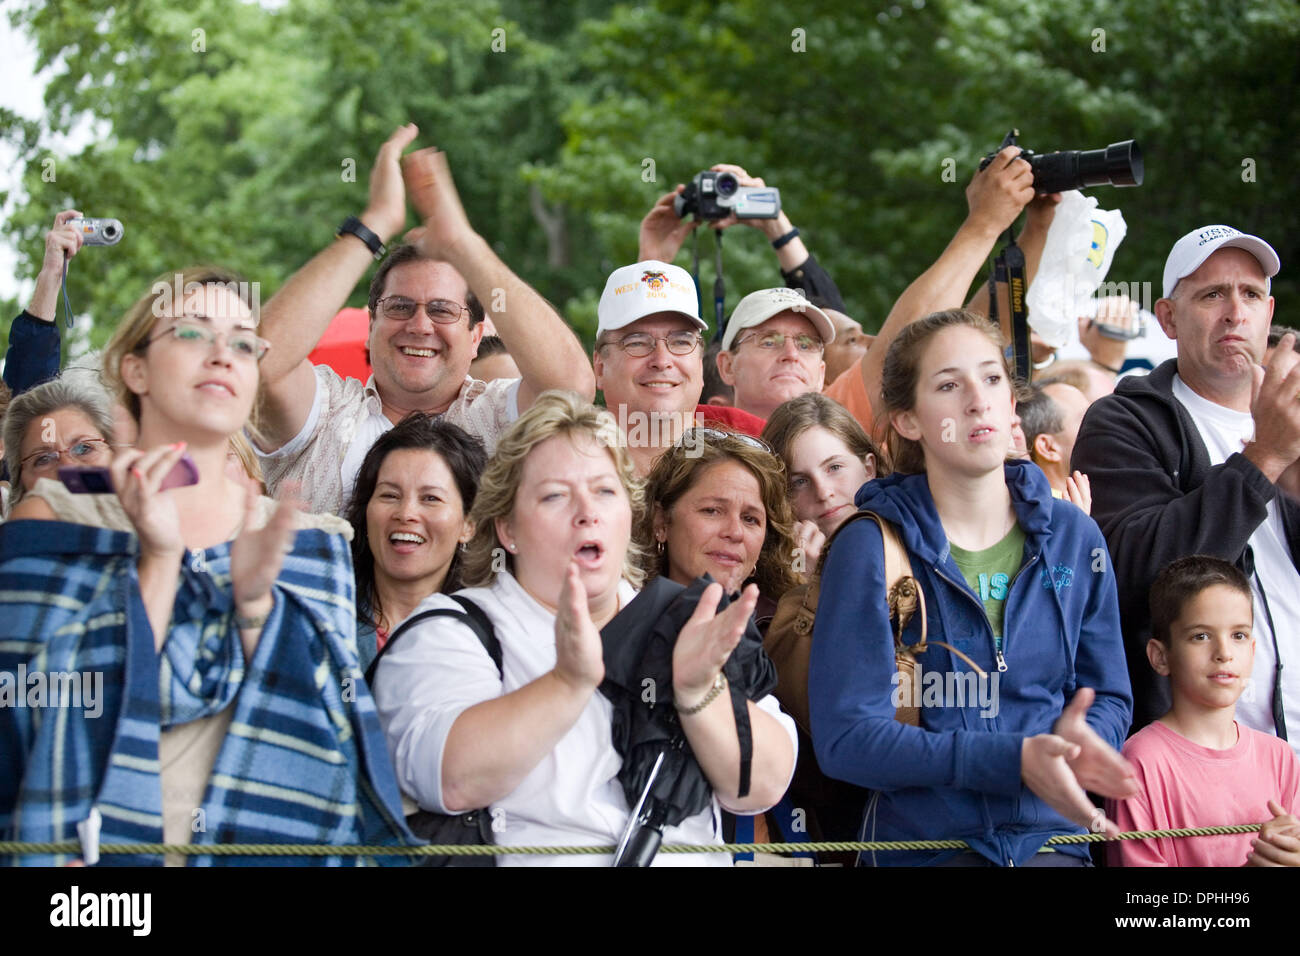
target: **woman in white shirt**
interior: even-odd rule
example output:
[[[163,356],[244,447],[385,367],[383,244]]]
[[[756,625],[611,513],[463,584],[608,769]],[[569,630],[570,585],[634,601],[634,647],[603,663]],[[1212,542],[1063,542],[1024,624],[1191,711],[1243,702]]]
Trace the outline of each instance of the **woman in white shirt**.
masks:
[[[476,531],[463,558],[463,579],[472,586],[458,593],[475,601],[490,618],[504,654],[500,673],[471,628],[450,617],[435,617],[418,623],[380,659],[373,690],[403,792],[427,810],[452,814],[489,806],[498,845],[615,845],[628,821],[629,809],[617,776],[622,761],[611,741],[611,703],[596,690],[604,675],[600,629],[632,599],[640,579],[630,531],[644,506],[642,490],[612,416],[563,391],[541,396],[503,437],[483,476],[471,515]],[[713,806],[665,831],[664,843],[719,843],[718,806],[743,815],[762,812],[780,799],[792,773],[796,748],[793,724],[770,696],[748,704],[754,744],[751,786],[746,798],[738,799],[740,748],[729,698],[718,692],[720,670],[739,641],[758,594],[754,586],[716,616],[721,587],[713,584],[680,634],[673,654],[673,695],[688,743],[714,790]],[[609,856],[503,856],[501,864],[609,865]],[[660,854],[655,863],[730,864],[729,855]],[[447,595],[432,595],[417,610],[459,607]]]

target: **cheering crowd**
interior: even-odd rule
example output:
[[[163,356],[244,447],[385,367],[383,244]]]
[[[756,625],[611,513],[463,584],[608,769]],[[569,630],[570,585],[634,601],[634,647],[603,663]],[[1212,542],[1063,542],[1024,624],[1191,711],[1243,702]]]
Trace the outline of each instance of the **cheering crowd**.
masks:
[[[1078,325],[1090,361],[1048,365],[1030,385],[1014,376],[987,282],[977,282],[1000,236],[1021,217],[1027,281],[1033,282],[1060,195],[1036,195],[1032,167],[1010,146],[973,176],[952,242],[900,295],[875,336],[866,335],[788,217],[715,222],[764,231],[785,284],[744,294],[720,331],[701,319],[695,280],[671,262],[698,222],[675,213],[681,186],[658,199],[641,224],[639,260],[607,276],[591,358],[559,313],[499,258],[464,214],[444,153],[412,147],[418,130],[404,125],[378,150],[366,207],[262,306],[239,276],[212,266],[166,271],[117,324],[95,375],[60,369],[56,296],[65,262],[81,248],[73,209],[57,215],[31,305],[10,327],[2,440],[8,487],[0,561],[0,840],[96,843],[389,845],[402,866],[401,846],[494,842],[500,865],[732,865],[720,843],[961,839],[970,849],[863,853],[858,865],[1093,866],[1087,846],[1047,841],[1079,832],[1262,824],[1258,833],[1108,843],[1107,865],[1300,865],[1300,769],[1286,730],[1300,725],[1300,586],[1300,358],[1293,333],[1271,328],[1277,255],[1266,241],[1223,225],[1198,227],[1171,243],[1155,313],[1178,358],[1117,380],[1126,345],[1099,327],[1135,321],[1136,305],[1111,299]],[[368,381],[346,378],[308,355],[375,260],[369,291]],[[616,856],[511,856],[509,846],[617,846]],[[248,863],[240,857],[139,855],[112,863],[205,865]],[[281,856],[280,864],[377,862],[342,856]],[[70,855],[28,854],[10,864],[68,863]],[[745,185],[764,185],[739,166],[716,166]],[[659,839],[701,851],[655,855]]]

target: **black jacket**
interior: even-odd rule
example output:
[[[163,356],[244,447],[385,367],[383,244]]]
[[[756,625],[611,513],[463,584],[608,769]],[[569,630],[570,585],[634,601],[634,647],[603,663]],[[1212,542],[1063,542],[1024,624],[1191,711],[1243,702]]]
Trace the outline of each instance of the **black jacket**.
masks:
[[[1223,464],[1211,467],[1208,451],[1190,414],[1173,396],[1172,385],[1177,359],[1168,360],[1146,376],[1121,378],[1114,393],[1093,403],[1084,417],[1070,464],[1089,477],[1093,499],[1092,516],[1104,532],[1116,575],[1122,625],[1134,697],[1134,732],[1169,709],[1168,683],[1153,673],[1144,653],[1150,626],[1148,592],[1158,572],[1174,559],[1194,554],[1208,554],[1233,562],[1250,576],[1254,565],[1247,541],[1267,516],[1267,507],[1279,491],[1243,454],[1233,453]],[[1281,512],[1293,563],[1300,552],[1300,503],[1281,495]]]

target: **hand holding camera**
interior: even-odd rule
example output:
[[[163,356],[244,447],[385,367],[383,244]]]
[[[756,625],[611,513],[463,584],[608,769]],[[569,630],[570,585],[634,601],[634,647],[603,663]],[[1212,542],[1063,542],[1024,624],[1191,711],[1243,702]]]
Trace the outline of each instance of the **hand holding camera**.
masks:
[[[1019,147],[1009,146],[1004,148],[989,162],[982,163],[965,191],[970,210],[969,219],[980,224],[985,231],[995,237],[1010,227],[1022,211],[1035,197],[1032,169],[1027,161],[1020,157]]]
[[[41,271],[52,270],[60,274],[65,261],[73,257],[80,249],[83,243],[82,233],[70,223],[81,218],[82,214],[76,210],[63,210],[56,215],[53,228],[45,235],[45,252]]]
[[[683,219],[675,212],[675,202],[686,187],[679,183],[675,189],[661,196],[642,220],[639,232],[639,246],[638,261],[655,260],[671,263],[688,235],[703,222],[699,219]]]
[[[697,219],[711,222],[714,229],[723,229],[740,221],[777,219],[781,211],[779,190],[765,186],[761,178],[752,177],[741,167],[728,164],[716,164],[711,169],[698,173],[675,200],[674,209],[680,218],[693,214]]]
[[[35,289],[27,310],[30,315],[47,322],[53,321],[57,310],[58,293],[68,261],[85,245],[112,245],[121,240],[124,231],[122,223],[115,219],[87,219],[79,210],[69,209],[56,214],[53,227],[45,236],[45,250]]]

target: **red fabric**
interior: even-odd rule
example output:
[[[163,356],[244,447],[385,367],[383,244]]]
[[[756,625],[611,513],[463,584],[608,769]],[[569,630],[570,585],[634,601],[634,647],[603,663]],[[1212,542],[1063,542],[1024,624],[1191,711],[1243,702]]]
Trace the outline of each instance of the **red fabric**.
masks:
[[[705,424],[717,425],[730,430],[740,432],[755,437],[761,437],[766,420],[735,407],[701,404],[696,407],[697,417],[702,418]]]
[[[369,328],[369,314],[365,308],[345,308],[336,315],[315,348],[307,357],[314,365],[327,364],[344,378],[355,378],[365,383],[370,377],[371,369],[366,360],[366,346]]]

